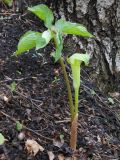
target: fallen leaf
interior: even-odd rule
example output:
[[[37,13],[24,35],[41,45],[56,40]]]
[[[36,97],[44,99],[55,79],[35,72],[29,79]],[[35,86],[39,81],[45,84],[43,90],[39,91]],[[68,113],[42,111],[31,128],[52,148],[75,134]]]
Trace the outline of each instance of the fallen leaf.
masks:
[[[120,95],[120,93],[118,92],[112,92],[114,93],[109,93],[110,96],[118,98]]]
[[[54,139],[53,141],[53,145],[60,148],[63,146],[64,142],[64,140],[61,141],[57,140]]]
[[[33,154],[35,156],[39,151],[43,152],[44,150],[44,148],[38,144],[35,140],[32,140],[28,139],[25,143],[25,148],[27,149],[28,153],[29,154]]]
[[[5,96],[3,98],[4,102],[8,103],[9,102],[9,98]]]
[[[0,154],[0,160],[7,160],[5,154]]]
[[[65,157],[61,154],[59,155],[58,156],[58,160],[65,160]]]
[[[73,160],[77,160],[75,156],[74,159],[71,158],[73,157],[66,157],[65,160]]]
[[[48,152],[49,160],[54,160],[55,157],[52,151],[48,151],[47,154]]]
[[[101,143],[101,139],[99,135],[97,137],[98,142]]]

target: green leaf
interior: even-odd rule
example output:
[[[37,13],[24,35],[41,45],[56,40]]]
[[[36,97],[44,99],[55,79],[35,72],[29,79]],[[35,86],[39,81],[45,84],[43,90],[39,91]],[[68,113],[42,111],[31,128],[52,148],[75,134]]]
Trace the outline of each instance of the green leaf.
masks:
[[[93,37],[93,35],[87,31],[87,29],[82,25],[77,23],[73,23],[66,21],[62,19],[61,19],[59,20],[55,23],[55,26],[62,32],[66,34],[78,35],[84,37]]]
[[[5,140],[4,136],[0,133],[0,145],[3,145],[5,141]]]
[[[28,8],[28,10],[32,12],[42,20],[44,21],[46,27],[49,28],[51,27],[54,20],[54,17],[52,12],[46,5],[42,4],[41,5],[37,5],[33,7]]]
[[[21,131],[23,129],[23,125],[18,121],[16,121],[16,129],[17,131]]]
[[[64,140],[64,134],[60,134],[60,139],[63,140]]]
[[[4,4],[5,2],[10,8],[12,6],[13,2],[13,0],[3,0]]]
[[[55,63],[56,62],[60,59],[62,52],[63,47],[63,43],[62,34],[59,32],[57,32],[54,36],[55,41],[56,45],[56,51],[52,54],[55,59]]]
[[[86,66],[88,64],[90,57],[88,54],[82,54],[76,53],[74,54],[70,57],[68,58],[68,62],[71,66],[73,79],[73,83],[74,89],[79,89],[80,85],[80,66],[82,62],[84,62]]]
[[[97,94],[96,93],[92,88],[90,91],[93,96]]]
[[[42,38],[45,39],[46,44],[45,42],[44,46],[46,46],[48,44],[53,37],[52,38],[52,34],[50,30],[46,30],[48,31],[44,31],[42,34]]]
[[[11,91],[12,92],[16,90],[17,85],[15,81],[13,81],[9,86],[9,88]]]
[[[42,33],[31,31],[26,32],[22,37],[21,37],[19,41],[18,46],[16,53],[16,55],[20,55],[25,52],[31,49],[36,47],[36,49],[39,49],[44,47],[46,43],[46,41],[43,37],[42,39]]]
[[[114,104],[115,104],[114,100],[113,99],[109,97],[108,99],[109,103]]]

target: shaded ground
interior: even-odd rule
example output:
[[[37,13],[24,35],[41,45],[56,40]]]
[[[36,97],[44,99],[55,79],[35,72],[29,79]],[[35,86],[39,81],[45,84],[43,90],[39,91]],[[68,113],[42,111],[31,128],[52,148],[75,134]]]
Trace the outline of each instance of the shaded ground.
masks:
[[[49,160],[47,151],[52,151],[55,155],[55,159],[58,159],[58,155],[62,153],[65,157],[69,157],[73,154],[69,147],[69,135],[70,131],[69,112],[69,107],[67,101],[67,95],[64,82],[59,64],[54,64],[49,55],[52,50],[50,45],[46,50],[40,50],[38,54],[33,50],[28,54],[26,54],[18,58],[11,57],[12,53],[16,50],[16,46],[21,35],[29,29],[40,31],[39,27],[40,23],[37,21],[34,22],[32,18],[27,17],[16,14],[4,14],[2,19],[0,19],[0,130],[7,140],[4,146],[0,146],[0,159],[15,160],[39,160]],[[119,160],[120,154],[120,124],[119,120],[120,104],[117,100],[113,106],[108,103],[108,97],[99,92],[91,83],[88,75],[89,69],[85,71],[83,70],[83,75],[85,75],[86,79],[82,79],[79,109],[79,120],[77,153],[78,159],[85,160],[91,159],[98,160]],[[27,153],[25,146],[25,141],[28,139],[35,139],[39,144],[45,148],[45,152],[39,152],[35,157]],[[24,132],[25,137],[21,142],[18,138],[19,133],[16,129],[15,120],[19,120],[22,124],[26,126],[21,132]],[[52,140],[56,141],[60,140],[61,135],[64,135],[64,144],[60,147],[56,147]],[[17,85],[15,92],[11,92],[8,86],[15,81]],[[7,97],[7,102],[5,99]]]

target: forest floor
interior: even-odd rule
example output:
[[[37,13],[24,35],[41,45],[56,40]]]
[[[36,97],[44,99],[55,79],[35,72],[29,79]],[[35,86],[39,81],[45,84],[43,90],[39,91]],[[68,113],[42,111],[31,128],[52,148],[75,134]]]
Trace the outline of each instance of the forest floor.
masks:
[[[28,30],[35,30],[40,31],[39,26],[40,25],[38,21],[34,21],[30,18],[23,15],[15,14],[6,12],[6,13],[0,15],[0,132],[6,137],[6,141],[4,145],[0,146],[0,160],[53,160],[53,156],[55,160],[70,159],[73,153],[69,147],[70,127],[70,115],[66,89],[60,65],[58,64],[54,64],[50,56],[49,56],[52,50],[50,45],[44,50],[42,50],[37,53],[33,50],[19,57],[14,57],[11,55],[15,52],[18,41],[21,35]],[[119,160],[120,154],[120,102],[115,98],[113,98],[114,102],[115,103],[108,101],[108,96],[100,92],[92,83],[86,71],[86,78],[82,79],[79,101],[78,141],[76,155],[79,160]],[[39,151],[35,156],[28,151],[26,145],[27,140],[35,140],[40,146],[44,148],[44,151]],[[20,131],[17,130],[16,125],[17,120],[24,126]]]

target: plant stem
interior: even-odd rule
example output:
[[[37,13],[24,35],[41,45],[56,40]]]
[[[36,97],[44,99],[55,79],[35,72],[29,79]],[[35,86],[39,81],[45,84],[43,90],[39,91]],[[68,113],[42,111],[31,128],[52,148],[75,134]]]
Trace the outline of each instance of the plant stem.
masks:
[[[69,106],[70,106],[71,120],[72,122],[74,115],[74,107],[72,95],[70,84],[70,82],[68,78],[68,73],[67,75],[66,69],[63,58],[61,57],[60,56],[59,62],[61,66],[63,73],[66,85],[68,94]],[[57,46],[57,42],[56,37],[53,32],[54,37],[54,41],[56,48]]]
[[[70,84],[66,70],[64,62],[62,56],[59,61],[63,71],[64,77],[66,84],[68,92],[69,103],[70,107],[71,117],[71,129],[70,144],[71,148],[75,151],[76,150],[77,138],[77,134],[78,118],[78,98],[79,88],[77,89],[75,89],[75,106],[74,108],[72,96],[70,85]]]
[[[70,144],[71,148],[75,151],[76,150],[77,140],[77,133],[78,119],[78,98],[79,88],[75,88],[75,109],[73,118],[71,124],[71,131]]]
[[[59,62],[62,68],[64,77],[66,83],[68,94],[69,103],[70,107],[71,119],[73,119],[74,113],[74,108],[72,96],[70,84],[66,70],[64,62],[62,56],[59,60]]]
[[[73,148],[71,149],[75,151],[76,150],[77,140],[77,133],[78,119],[78,114],[76,114],[73,119],[71,123],[71,129],[70,142],[70,147]]]
[[[78,114],[78,98],[79,88],[75,89],[75,115]]]

